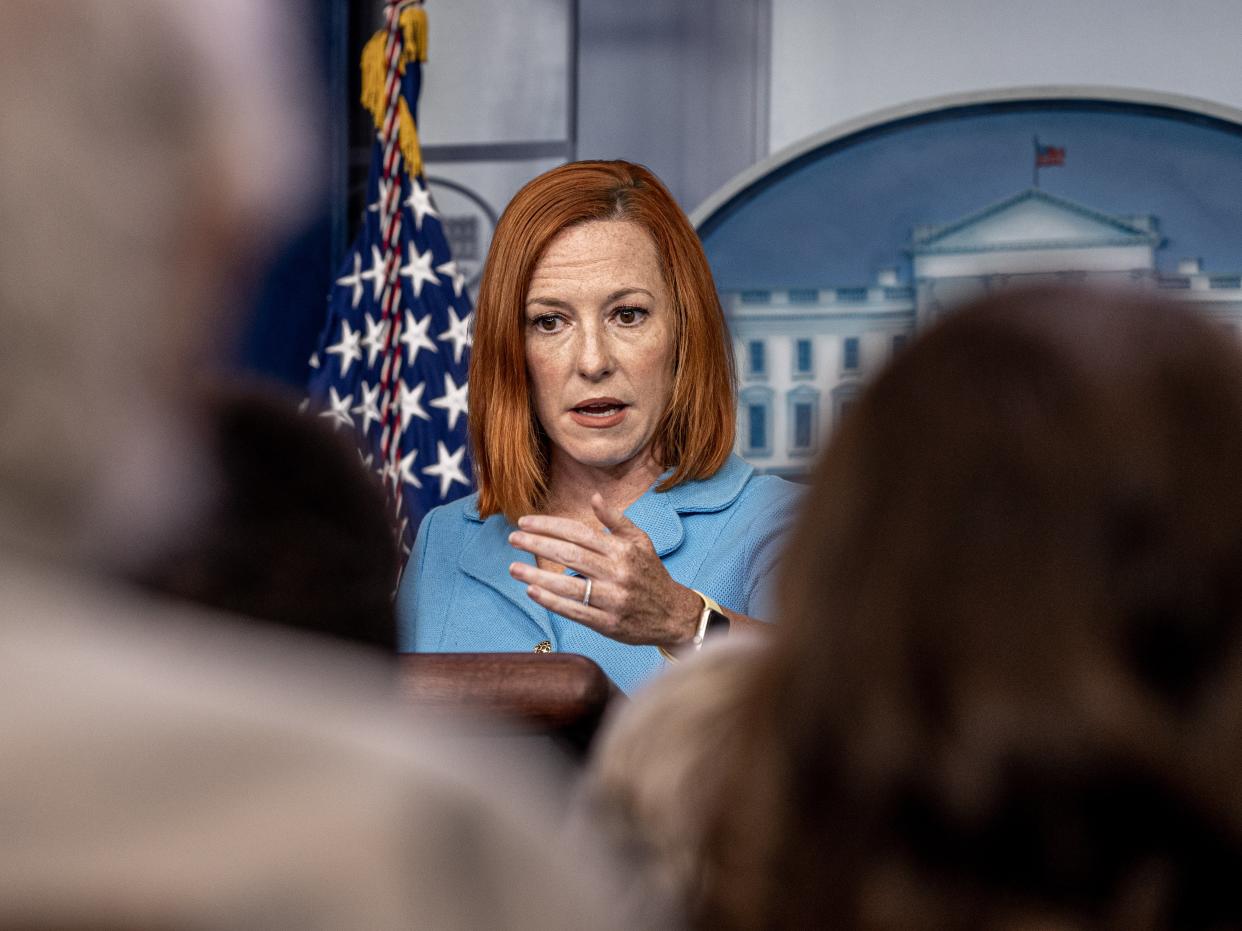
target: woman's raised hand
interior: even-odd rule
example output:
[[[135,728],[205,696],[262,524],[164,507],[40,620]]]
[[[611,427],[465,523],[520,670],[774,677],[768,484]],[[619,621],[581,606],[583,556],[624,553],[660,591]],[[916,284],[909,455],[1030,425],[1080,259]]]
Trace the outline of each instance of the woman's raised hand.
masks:
[[[602,532],[574,519],[541,515],[523,516],[509,539],[512,546],[577,572],[581,577],[541,569],[524,563],[513,562],[508,569],[513,577],[527,584],[527,595],[542,607],[588,626],[608,637],[629,644],[654,644],[670,648],[689,641],[695,632],[702,603],[696,593],[672,580],[646,534],[619,511],[607,505],[597,492],[590,500],[594,514],[609,532]]]

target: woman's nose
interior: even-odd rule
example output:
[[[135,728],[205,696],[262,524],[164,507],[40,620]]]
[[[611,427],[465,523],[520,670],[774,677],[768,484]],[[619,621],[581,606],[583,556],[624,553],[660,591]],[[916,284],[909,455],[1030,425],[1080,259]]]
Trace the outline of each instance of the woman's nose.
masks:
[[[615,366],[604,327],[584,327],[581,331],[578,355],[578,371],[580,376],[590,381],[598,381],[612,372]]]

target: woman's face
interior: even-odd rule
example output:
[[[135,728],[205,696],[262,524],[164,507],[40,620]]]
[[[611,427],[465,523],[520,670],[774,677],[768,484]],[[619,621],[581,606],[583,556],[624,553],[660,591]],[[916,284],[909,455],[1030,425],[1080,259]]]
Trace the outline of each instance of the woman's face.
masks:
[[[526,360],[533,389],[535,411],[552,444],[554,454],[591,467],[610,468],[628,463],[647,450],[657,423],[667,405],[673,384],[674,324],[672,300],[664,282],[654,244],[648,233],[635,222],[593,221],[566,229],[553,239],[537,263],[526,298],[525,315]]]

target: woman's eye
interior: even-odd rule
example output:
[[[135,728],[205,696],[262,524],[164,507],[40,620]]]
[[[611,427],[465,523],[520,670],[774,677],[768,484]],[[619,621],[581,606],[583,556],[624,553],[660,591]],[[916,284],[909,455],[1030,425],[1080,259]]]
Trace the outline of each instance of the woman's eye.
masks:
[[[547,333],[553,333],[559,331],[562,321],[559,315],[553,314],[546,314],[538,317],[533,320],[533,326],[538,330]]]
[[[632,326],[642,322],[647,315],[647,311],[641,308],[635,307],[620,307],[615,312],[615,318],[620,325],[625,326]]]

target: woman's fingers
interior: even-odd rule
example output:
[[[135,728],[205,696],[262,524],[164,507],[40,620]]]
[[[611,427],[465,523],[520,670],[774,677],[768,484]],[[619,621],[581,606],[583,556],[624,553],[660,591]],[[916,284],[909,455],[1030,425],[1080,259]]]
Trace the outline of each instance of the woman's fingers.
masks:
[[[581,603],[586,593],[586,577],[553,572],[516,561],[509,566],[510,574],[519,581],[538,586],[552,593]],[[605,586],[593,580],[590,602],[592,606],[603,607],[604,595],[602,590]]]
[[[580,599],[567,598],[538,585],[527,585],[527,595],[535,602],[555,613],[588,626],[610,637],[615,625],[611,614],[596,607],[582,604]]]
[[[586,579],[537,568],[523,562],[509,565],[511,575],[527,585],[527,594],[536,604],[622,642],[638,644],[676,642],[682,638],[682,620],[698,613],[684,607],[682,594],[698,605],[697,596],[673,582],[645,533],[616,508],[610,507],[598,493],[591,498],[592,511],[608,533],[580,521],[544,515],[530,515],[520,518],[519,529],[509,536],[510,544],[539,558],[569,568],[592,580],[590,604],[582,604],[586,589]]]
[[[600,554],[569,541],[555,537],[524,531],[517,531],[509,535],[509,541],[512,546],[594,578],[598,577],[606,572],[604,562]]]
[[[598,520],[614,534],[634,531],[643,532],[626,517],[622,511],[607,504],[598,492],[591,496],[590,504]]]
[[[601,554],[607,555],[610,541],[607,536],[579,521],[573,519],[543,515],[528,515],[519,518],[518,525],[520,530],[565,540]]]

